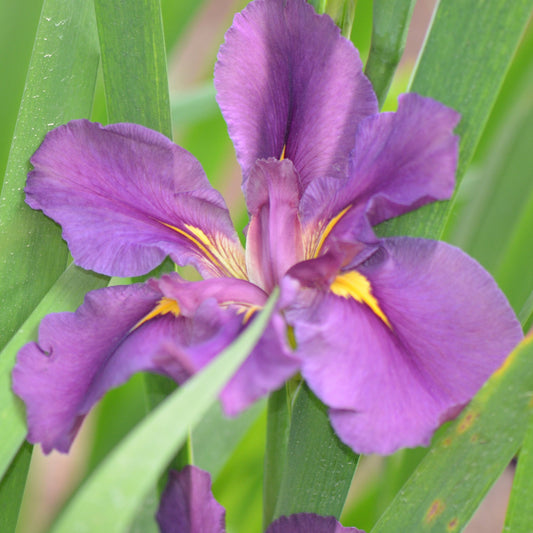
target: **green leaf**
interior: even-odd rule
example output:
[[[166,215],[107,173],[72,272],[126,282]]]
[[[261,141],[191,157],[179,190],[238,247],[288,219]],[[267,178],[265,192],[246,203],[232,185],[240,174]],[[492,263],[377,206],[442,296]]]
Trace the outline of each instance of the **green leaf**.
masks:
[[[515,475],[507,512],[505,524],[503,531],[509,533],[530,533],[533,529],[533,514],[531,511],[531,504],[533,497],[533,415],[530,415],[525,438],[519,456]]]
[[[371,533],[396,533],[400,531],[461,531],[470,519],[484,496],[515,454],[523,440],[527,424],[533,408],[533,366],[530,361],[533,356],[533,337],[529,336],[512,352],[504,364],[491,378],[460,415],[434,443],[429,452],[375,527]]]
[[[129,434],[119,446],[115,448],[74,496],[52,529],[51,533],[60,533],[104,531],[110,533],[125,531],[150,488],[154,486],[169,461],[186,439],[190,427],[198,422],[216,400],[219,392],[251,351],[260,337],[273,311],[279,292],[274,290],[265,307],[241,336],[225,350],[203,371],[174,393]]]
[[[15,531],[18,520],[20,506],[24,492],[29,463],[31,458],[33,447],[26,442],[21,448],[9,468],[0,486],[0,531],[11,532]]]
[[[98,62],[98,51],[92,4],[84,0],[47,0],[44,4],[14,135],[0,199],[0,249],[2,253],[0,264],[0,279],[2,283],[0,294],[0,316],[1,330],[0,347],[4,346],[9,339],[43,297],[67,266],[67,249],[60,237],[59,227],[41,213],[30,209],[24,202],[23,190],[29,168],[29,158],[42,141],[45,133],[54,127],[71,119],[90,115]]]
[[[156,130],[171,138],[172,134],[170,119],[169,95],[166,65],[166,56],[160,6],[159,0],[134,0],[126,2],[111,2],[104,0],[95,0],[95,6],[102,59],[108,116],[109,122],[134,122]]]
[[[338,439],[329,423],[328,410],[314,395],[304,383],[299,389],[294,400],[287,451],[287,457],[274,517],[302,512],[309,512],[340,517],[357,463],[358,456]]]
[[[0,50],[5,51],[0,56],[0,71],[2,75],[0,79],[0,123],[2,127],[0,131],[0,188],[1,188],[8,155],[25,81],[32,50],[32,46],[42,6],[42,0],[20,0],[16,2],[0,2]]]
[[[530,60],[533,53],[533,24],[529,28],[518,50],[479,146],[476,152],[475,163],[466,175],[460,189],[450,218],[445,229],[444,237],[465,250],[493,274],[515,310],[521,311],[533,287],[531,267],[533,256],[526,240],[530,225],[530,213],[533,206],[533,184],[531,180],[531,169],[533,165],[533,154],[530,141],[533,137],[533,103],[531,99],[533,88],[533,64]]]
[[[268,526],[273,520],[283,478],[286,471],[287,450],[290,431],[291,413],[291,400],[288,389],[288,383],[278,390],[271,393],[268,399],[266,440],[264,466],[263,513],[263,526]]]
[[[29,159],[42,140],[46,132],[59,123],[88,114],[91,107],[98,62],[98,53],[92,5],[82,0],[63,1],[47,0],[43,6],[4,178],[0,195],[0,249],[2,253],[0,264],[0,277],[2,284],[0,295],[0,349],[5,345],[64,270],[67,264],[67,250],[60,237],[58,227],[40,213],[35,212],[25,205],[23,189],[30,166]],[[0,357],[0,422],[2,426],[0,448],[0,477],[2,477],[23,442],[25,430],[22,414],[11,391],[10,373],[15,354],[9,351]],[[29,448],[25,447],[17,456],[14,465],[3,480],[0,490],[2,513],[6,521],[15,519],[23,489],[23,482],[29,463]],[[11,42],[11,52],[16,49]]]
[[[265,401],[258,401],[236,418],[228,418],[223,415],[219,402],[212,406],[203,418],[191,432],[193,463],[200,468],[209,471],[213,479],[216,478],[230,457],[235,448],[265,408]],[[216,434],[216,439],[212,438]]]
[[[531,0],[518,0],[511,2],[504,0],[477,0],[470,2],[440,2],[415,73],[410,91],[434,98],[460,112],[463,117],[456,131],[460,136],[460,153],[457,183],[459,183],[471,159],[530,14],[532,6]],[[449,202],[438,202],[382,224],[380,230],[383,235],[405,234],[423,237],[440,238],[451,206]]]
[[[25,344],[36,339],[38,326],[43,317],[52,312],[67,311],[74,311],[81,303],[86,292],[107,285],[106,278],[70,265],[50,290],[6,346],[0,354],[0,433],[2,437],[0,441],[0,477],[4,474],[15,454],[23,442],[26,434],[26,426],[22,403],[11,391],[11,371],[14,365],[17,352]]]
[[[226,525],[228,533],[242,532],[243,533],[263,531],[262,524],[262,494],[264,469],[263,468],[265,443],[266,415],[266,409],[260,416],[236,448],[228,462],[213,484],[213,493],[215,498],[226,510]]]
[[[373,7],[373,17],[371,47],[365,69],[365,73],[371,81],[381,107],[385,100],[395,72],[403,53],[410,21],[416,0],[374,0]]]

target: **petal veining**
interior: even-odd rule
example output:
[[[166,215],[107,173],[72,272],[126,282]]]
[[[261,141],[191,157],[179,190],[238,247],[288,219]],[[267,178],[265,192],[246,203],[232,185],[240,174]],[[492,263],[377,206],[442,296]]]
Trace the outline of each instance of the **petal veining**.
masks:
[[[50,132],[32,158],[34,169],[29,175],[26,189],[27,201],[31,207],[42,210],[61,225],[74,259],[80,266],[109,275],[130,276],[145,274],[154,268],[168,255],[178,264],[193,264],[205,277],[228,276],[245,277],[244,254],[222,197],[210,185],[198,161],[190,154],[159,133],[134,124],[116,124],[106,127],[83,120],[73,121]]]
[[[218,101],[232,139],[246,180],[256,160],[270,157],[291,159],[294,164],[304,187],[314,179],[321,176],[345,177],[349,156],[353,146],[357,124],[365,117],[377,112],[377,102],[370,83],[363,74],[361,62],[357,51],[349,41],[341,36],[339,30],[328,16],[319,16],[305,0],[255,0],[236,16],[220,50],[215,70],[215,83]]]
[[[357,452],[388,454],[400,448],[427,445],[435,429],[446,420],[456,415],[504,360],[522,337],[520,325],[505,298],[489,274],[463,252],[442,242],[408,238],[395,238],[382,240],[380,250],[358,266],[358,271],[369,281],[373,294],[392,327],[387,327],[368,305],[363,305],[351,298],[341,298],[322,289],[301,289],[299,303],[285,312],[293,327],[302,362],[302,375],[318,397],[331,408],[330,417],[338,436]]]

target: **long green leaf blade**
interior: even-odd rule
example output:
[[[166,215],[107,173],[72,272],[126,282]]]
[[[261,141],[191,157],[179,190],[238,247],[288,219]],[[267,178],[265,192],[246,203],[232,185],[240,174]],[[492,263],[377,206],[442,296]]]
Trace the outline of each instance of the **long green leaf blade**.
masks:
[[[15,131],[0,199],[0,249],[2,253],[0,264],[0,278],[2,285],[0,292],[0,348],[6,343],[67,266],[67,249],[60,237],[59,229],[52,221],[25,205],[23,189],[29,167],[29,158],[42,141],[45,133],[54,127],[71,119],[89,115],[91,108],[99,56],[92,4],[83,0],[47,0],[44,4]]]
[[[15,531],[18,520],[19,513],[23,495],[26,484],[26,479],[33,448],[29,443],[25,443],[20,449],[0,485],[0,531]]]
[[[295,513],[309,512],[340,517],[357,463],[358,456],[338,439],[329,423],[328,410],[314,395],[304,383],[296,396],[293,408],[287,451],[287,458],[274,518]],[[318,459],[327,458],[327,461]]]
[[[46,132],[57,124],[90,113],[98,62],[98,52],[92,4],[81,0],[64,1],[46,0],[43,6],[16,125],[0,195],[0,249],[2,253],[0,264],[0,350],[5,345],[64,270],[67,264],[67,250],[59,235],[59,228],[41,214],[33,211],[25,205],[23,189],[29,167],[29,158],[41,142]],[[0,397],[2,432],[0,459],[2,477],[22,442],[25,431],[22,427],[21,416],[10,389],[10,373],[13,357],[0,358]],[[6,532],[14,528],[30,455],[26,446],[19,454],[0,485],[1,513],[5,521],[11,520],[12,524],[4,523]]]
[[[167,73],[167,63],[160,4],[159,0],[131,0],[127,2],[109,2],[105,0],[94,0],[101,54],[108,121],[112,123],[121,122],[130,122],[140,124],[160,132],[171,138],[172,134]],[[115,431],[110,432],[100,428],[96,433],[95,452],[92,459],[93,464],[104,456],[131,427],[137,416],[128,415],[121,418],[121,422],[115,425]],[[156,376],[148,375],[144,377],[145,399],[145,408],[149,410],[168,394]],[[104,427],[106,418],[115,417],[115,413],[104,412]],[[103,402],[103,409],[113,407],[112,402]],[[167,268],[165,262],[161,268]]]
[[[365,69],[365,74],[371,81],[381,107],[385,100],[397,66],[402,56],[406,41],[409,25],[416,0],[373,0],[373,17],[371,47]]]
[[[470,519],[484,496],[515,454],[522,442],[533,407],[533,366],[530,361],[533,356],[533,336],[529,335],[511,354],[500,370],[495,373],[467,407],[434,444],[427,455],[374,528],[371,533],[396,533],[400,531],[461,531]]]
[[[125,531],[150,488],[154,486],[169,461],[187,437],[189,427],[194,426],[204,415],[217,398],[218,394],[225,384],[251,351],[265,328],[274,308],[279,291],[274,290],[263,310],[245,332],[203,371],[174,393],[127,436],[125,440],[114,450],[76,494],[52,529],[52,533],[62,533],[103,531],[110,533]]]
[[[503,531],[506,533],[528,533],[533,531],[533,513],[531,507],[533,497],[533,415],[530,417],[526,434],[519,457],[508,507],[505,525]]]
[[[95,6],[102,59],[108,116],[109,122],[134,122],[153,129],[171,137],[170,110],[165,48],[160,5],[159,0],[138,0],[126,2],[111,2],[104,0],[95,0]]]

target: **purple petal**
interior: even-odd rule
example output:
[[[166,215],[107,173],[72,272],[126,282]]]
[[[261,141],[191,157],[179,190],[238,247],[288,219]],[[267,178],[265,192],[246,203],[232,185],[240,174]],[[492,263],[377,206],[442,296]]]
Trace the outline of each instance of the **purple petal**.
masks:
[[[201,324],[206,322],[208,315],[213,317],[213,326],[208,335],[202,333],[203,329],[198,325],[200,336],[208,337],[208,343],[202,343],[191,338],[188,346],[176,345],[171,347],[157,360],[164,368],[186,369],[188,377],[201,370],[208,364],[254,321],[256,311],[260,310],[267,298],[266,294],[253,284],[240,280],[218,280],[214,279],[184,284],[177,289],[160,284],[166,294],[176,298],[180,303],[180,308],[191,320],[191,324]],[[300,359],[294,355],[287,339],[287,326],[280,313],[274,312],[269,325],[253,350],[221,392],[220,398],[225,414],[232,416],[237,415],[258,399],[278,388],[300,369]],[[292,300],[296,287],[286,287],[284,301],[278,304],[279,310]],[[219,317],[212,306],[220,306],[228,308],[224,315]]]
[[[357,269],[369,280],[372,293],[390,323],[391,328],[369,307],[354,300],[311,289],[302,291],[300,307],[287,312],[289,322],[293,322],[298,348],[302,353],[302,374],[313,390],[331,409],[330,418],[339,437],[357,452],[389,454],[401,447],[427,445],[434,430],[443,422],[456,415],[497,368],[522,337],[521,328],[507,301],[489,274],[463,252],[442,242],[405,238],[382,240],[382,248]]]
[[[271,159],[258,161],[254,167],[248,180],[245,185],[245,194],[251,218],[247,231],[246,262],[250,280],[269,291],[276,285],[288,269],[303,258],[302,234],[298,211],[300,196],[298,177],[290,160],[279,161]]]
[[[88,294],[83,305],[74,313],[61,313],[47,316],[41,323],[38,343],[28,344],[20,350],[13,374],[13,389],[26,402],[29,431],[28,439],[32,442],[40,442],[46,453],[55,448],[64,452],[68,450],[85,416],[106,391],[123,383],[133,374],[142,370],[164,374],[181,383],[196,371],[195,362],[202,359],[208,361],[230,344],[242,329],[242,318],[234,308],[237,301],[241,306],[262,305],[267,297],[261,290],[242,280],[215,279],[192,283],[182,281],[177,274],[163,276],[162,281],[152,280],[143,285],[119,286],[94,291]],[[177,302],[175,312],[153,313],[163,297]]]
[[[39,332],[39,343],[26,344],[19,352],[13,374],[13,390],[26,402],[29,431],[27,439],[34,443],[41,442],[45,454],[55,448],[63,452],[67,452],[85,416],[96,399],[93,388],[111,387],[126,381],[133,372],[152,368],[151,359],[161,343],[155,342],[150,348],[150,341],[157,341],[157,332],[152,329],[141,328],[132,336],[143,348],[130,350],[129,356],[120,358],[126,368],[119,368],[111,363],[113,372],[105,372],[110,355],[116,350],[120,350],[121,343],[128,331],[154,307],[161,295],[144,285],[109,287],[88,293],[84,303],[76,313],[62,313],[49,315],[43,319]],[[158,324],[157,330],[164,325]]]
[[[237,415],[258,399],[279,388],[300,370],[301,362],[299,357],[295,356],[287,341],[287,328],[284,318],[279,314],[274,314],[268,327],[254,349],[223,390],[220,397],[224,411],[229,416]]]
[[[29,175],[26,191],[28,204],[35,209],[40,209],[60,224],[76,263],[84,268],[114,276],[133,276],[148,273],[168,255],[179,264],[194,264],[204,276],[226,276],[245,277],[243,253],[222,197],[210,185],[198,161],[190,154],[157,132],[132,124],[119,124],[103,127],[98,124],[79,119],[49,133],[31,160],[35,168]]]
[[[325,517],[309,513],[300,513],[286,517],[284,516],[279,518],[268,527],[266,533],[364,533],[364,531],[351,527],[344,527],[333,517]]]
[[[433,201],[447,199],[453,194],[458,154],[458,137],[452,133],[459,120],[459,113],[430,98],[425,98],[416,94],[404,94],[399,97],[397,113],[380,113],[361,122],[357,131],[349,191],[355,203],[368,203],[366,214],[372,226]]]
[[[367,118],[360,123],[357,131],[350,178],[342,181],[325,177],[315,180],[306,190],[302,198],[300,212],[305,235],[319,235],[333,218],[343,213],[329,233],[329,240],[357,240],[369,243],[374,240],[371,227],[389,218],[395,217],[433,201],[449,198],[453,192],[458,151],[458,137],[452,133],[459,119],[459,114],[432,99],[413,94],[400,95],[398,111],[394,113],[381,113]]]
[[[225,510],[214,498],[211,491],[211,478],[209,473],[193,466],[186,466],[179,472],[173,470],[169,471],[169,480],[161,498],[161,502],[156,518],[162,533],[225,533]]]
[[[362,73],[362,66],[357,51],[349,41],[340,36],[339,30],[328,16],[318,16],[305,0],[254,0],[236,17],[219,52],[215,73],[217,99],[227,123],[230,136],[233,140],[245,180],[256,160],[272,157],[280,159],[285,146],[284,156],[294,162],[304,187],[319,176],[345,177],[347,171],[349,154],[353,147],[357,124],[365,117],[377,112],[377,102],[370,83]]]

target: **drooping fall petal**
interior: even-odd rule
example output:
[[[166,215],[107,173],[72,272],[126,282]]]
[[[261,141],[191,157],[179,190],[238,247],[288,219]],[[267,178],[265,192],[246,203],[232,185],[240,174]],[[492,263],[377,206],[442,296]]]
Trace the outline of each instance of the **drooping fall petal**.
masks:
[[[458,249],[441,242],[404,238],[382,240],[380,250],[357,267],[357,274],[368,281],[371,297],[375,300],[358,301],[347,292],[302,289],[300,304],[287,312],[288,320],[293,323],[298,349],[302,355],[302,375],[315,393],[329,407],[332,424],[340,438],[359,453],[391,453],[401,447],[427,445],[434,430],[443,422],[456,415],[497,368],[522,337],[521,328],[504,296],[488,273],[478,264]]]
[[[35,443],[40,442],[46,454],[54,448],[64,452],[68,450],[85,416],[93,406],[108,390],[125,382],[136,372],[147,371],[166,375],[181,384],[229,345],[244,329],[240,307],[260,306],[267,298],[261,290],[242,280],[222,280],[214,279],[197,282],[184,282],[175,273],[143,284],[105,288],[88,293],[82,306],[74,313],[49,314],[41,323],[38,343],[27,344],[19,352],[13,375],[13,389],[26,403],[29,430],[28,439]],[[270,372],[284,380],[286,373],[275,364]],[[258,376],[259,380],[269,380],[268,376]],[[258,397],[255,389],[250,402]]]

